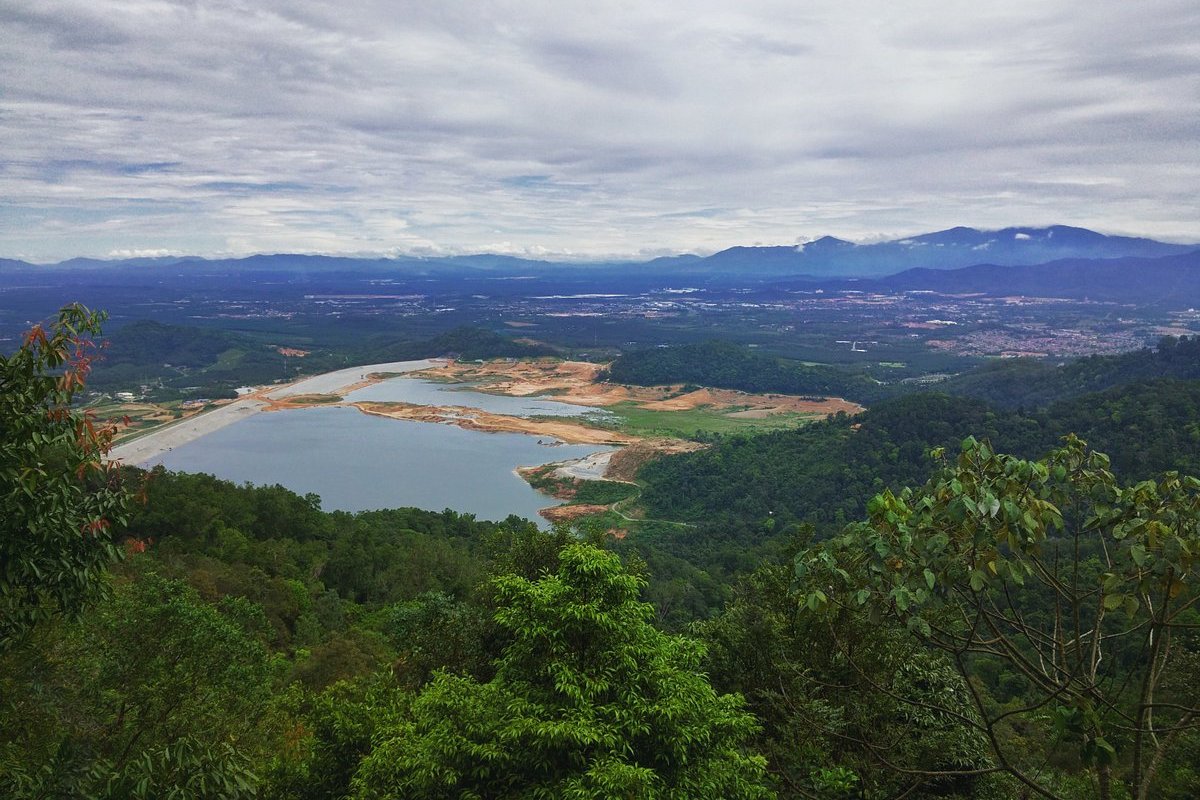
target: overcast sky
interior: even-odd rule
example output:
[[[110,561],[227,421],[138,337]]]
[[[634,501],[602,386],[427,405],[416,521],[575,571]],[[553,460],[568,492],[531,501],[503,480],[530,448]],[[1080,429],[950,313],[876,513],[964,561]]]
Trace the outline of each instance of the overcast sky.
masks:
[[[583,258],[711,251],[735,244],[784,244],[831,234],[862,241],[962,225],[978,227],[1062,223],[1173,240],[1200,241],[1200,2],[1190,0],[1008,0],[992,3],[945,0],[476,2],[372,0],[0,0],[0,255],[38,260],[156,253],[241,254],[256,252],[401,253],[501,252]]]

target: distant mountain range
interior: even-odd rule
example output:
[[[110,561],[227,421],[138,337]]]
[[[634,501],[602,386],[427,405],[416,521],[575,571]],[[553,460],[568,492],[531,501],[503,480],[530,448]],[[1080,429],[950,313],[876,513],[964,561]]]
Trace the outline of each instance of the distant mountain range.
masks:
[[[1065,226],[1053,226],[1045,228],[1014,227],[996,231],[984,231],[963,227],[874,244],[857,244],[828,236],[803,245],[784,247],[735,247],[716,253],[693,264],[681,265],[690,270],[768,275],[804,275],[816,277],[876,277],[895,274],[913,268],[948,270],[981,264],[1010,266],[1039,264],[1062,259],[1106,259],[1135,257],[1150,258],[1174,255],[1200,249],[1200,245],[1184,245],[1165,243],[1148,239],[1105,235],[1085,229]]]
[[[937,269],[919,268],[880,278],[796,278],[770,282],[776,289],[792,291],[810,291],[853,290],[867,292],[929,291],[944,294],[980,294],[994,296],[1045,297],[1144,304],[1200,305],[1200,249],[1181,254],[1154,258],[1063,259],[1042,264],[1013,266],[992,264],[981,264],[955,269]]]
[[[708,256],[680,255],[639,262],[565,263],[491,254],[433,258],[357,258],[337,256],[278,254],[231,259],[204,259],[193,257],[142,258],[119,261],[78,258],[52,265],[38,266],[0,258],[0,271],[32,269],[93,269],[123,266],[145,269],[164,267],[262,272],[402,272],[412,275],[550,274],[570,270],[576,272],[619,272],[752,280],[868,278],[903,275],[922,286],[932,286],[939,281],[923,272],[958,270],[969,266],[975,271],[949,279],[957,285],[983,281],[999,267],[1043,266],[1083,282],[1116,280],[1122,270],[1137,269],[1149,261],[1200,252],[1200,245],[1171,244],[1144,238],[1110,236],[1077,227],[1053,226],[1043,228],[1015,227],[991,232],[962,227],[875,244],[857,244],[828,236],[800,246],[733,247]],[[1037,271],[1019,274],[1030,286],[1055,282],[1047,276],[1040,284]],[[1100,267],[1085,266],[1084,262],[1102,262]]]

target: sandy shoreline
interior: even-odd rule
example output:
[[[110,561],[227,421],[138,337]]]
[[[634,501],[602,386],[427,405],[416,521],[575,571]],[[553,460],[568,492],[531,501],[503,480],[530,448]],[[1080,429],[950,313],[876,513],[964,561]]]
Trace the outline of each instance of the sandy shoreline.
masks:
[[[109,452],[109,459],[132,465],[142,465],[159,457],[177,447],[270,408],[273,401],[309,394],[335,394],[353,389],[371,381],[370,375],[378,373],[398,373],[413,372],[431,368],[442,362],[434,358],[413,361],[395,362],[358,366],[306,378],[284,386],[266,387],[252,394],[220,407],[154,430],[136,439],[118,445]]]
[[[420,405],[399,402],[363,401],[348,404],[367,414],[402,420],[455,425],[464,429],[485,432],[516,433],[547,437],[568,444],[609,445],[627,445],[642,440],[635,436],[567,421],[534,419],[491,413],[468,407]]]
[[[617,448],[555,465],[562,477],[632,481],[642,463],[654,457],[701,448],[698,443],[632,434],[590,426],[583,421],[529,418],[488,412],[475,408],[447,405],[423,405],[405,402],[348,401],[344,398],[353,391],[381,380],[377,375],[408,373],[425,379],[472,384],[476,390],[514,397],[549,396],[558,401],[602,408],[618,403],[630,403],[651,411],[684,411],[707,407],[737,409],[728,416],[761,419],[780,413],[822,416],[840,411],[858,411],[861,407],[838,398],[820,399],[782,395],[750,395],[729,390],[701,389],[685,392],[674,386],[644,387],[597,383],[601,365],[545,359],[530,361],[453,362],[441,358],[363,365],[305,378],[288,385],[264,387],[224,406],[167,425],[112,449],[110,459],[141,466],[184,444],[258,413],[319,405],[352,407],[363,413],[395,419],[455,425],[468,430],[527,434],[571,444],[603,445]]]

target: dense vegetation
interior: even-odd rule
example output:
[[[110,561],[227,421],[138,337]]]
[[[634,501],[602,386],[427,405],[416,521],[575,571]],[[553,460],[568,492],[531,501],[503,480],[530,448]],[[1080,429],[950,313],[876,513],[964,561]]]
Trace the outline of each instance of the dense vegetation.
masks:
[[[113,540],[114,530],[126,520],[128,497],[121,489],[115,467],[100,461],[112,440],[113,430],[97,426],[72,408],[72,400],[87,380],[103,316],[77,306],[64,308],[51,328],[34,327],[14,354],[0,357],[0,566],[0,650],[11,646],[35,626],[60,613],[75,614],[96,596],[98,577],[120,554]]]
[[[1200,549],[1200,480],[1160,470],[1197,467],[1199,384],[1167,379],[1064,400],[1032,414],[993,410],[981,401],[937,395],[907,397],[797,432],[730,441],[647,468],[647,497],[673,479],[696,525],[647,524],[623,541],[543,531],[518,518],[486,523],[451,511],[323,512],[318,499],[274,487],[237,486],[208,476],[104,469],[105,434],[69,403],[88,370],[79,344],[99,321],[77,310],[0,362],[0,476],[6,523],[0,591],[6,626],[0,645],[0,795],[16,798],[443,798],[456,797],[843,798],[1190,798],[1200,794],[1199,615],[1194,556]],[[968,434],[1009,442],[1018,453],[1054,451],[1037,461],[999,454]],[[1066,430],[1084,431],[1114,451],[1113,463],[1072,436],[1055,447]]]
[[[308,350],[303,356],[286,356],[274,339],[214,329],[173,325],[143,320],[118,328],[108,338],[90,384],[93,389],[105,391],[135,390],[144,385],[153,399],[167,400],[185,397],[223,398],[235,396],[235,388],[248,385],[262,385],[353,365],[448,356],[471,359],[549,355],[555,352],[548,347],[519,342],[484,329],[463,326],[428,338],[373,336],[360,343]]]
[[[782,361],[724,341],[712,340],[703,343],[638,350],[624,353],[611,364],[604,377],[614,382],[641,385],[689,384],[759,393],[778,393],[798,395],[837,396],[855,400],[871,397],[877,393],[875,382],[863,375],[850,373],[842,369],[821,365],[808,365]]]
[[[912,395],[880,403],[854,418],[841,416],[795,430],[726,439],[707,449],[650,463],[638,475],[646,485],[642,498],[651,516],[688,521],[703,521],[731,532],[773,518],[780,524],[796,520],[839,525],[864,513],[866,500],[879,490],[923,482],[934,465],[927,455],[932,448],[951,446],[971,435],[1002,443],[1008,451],[1034,458],[1054,447],[1062,436],[1073,431],[1112,455],[1115,470],[1125,479],[1141,479],[1171,468],[1200,473],[1200,381],[1160,380],[1117,388],[1056,403],[1043,410],[1027,413],[993,409],[980,400],[936,394]]]
[[[371,363],[388,361],[411,360],[442,356],[451,356],[465,360],[475,360],[497,358],[516,358],[552,355],[556,352],[553,348],[543,345],[520,342],[486,329],[462,326],[426,339],[413,341],[407,338],[376,337],[367,342],[361,351],[352,356],[357,363]]]
[[[865,374],[838,367],[802,364],[774,358],[728,342],[715,341],[626,352],[612,362],[606,377],[613,381],[638,385],[693,384],[760,393],[837,396],[868,403],[926,389],[919,381],[882,383]],[[1200,336],[1184,337],[1165,336],[1156,347],[1117,355],[1084,357],[1060,365],[1029,358],[993,360],[934,385],[938,392],[980,399],[1002,409],[1036,409],[1050,403],[1119,386],[1165,378],[1200,379]]]
[[[1156,348],[1106,356],[1092,356],[1073,360],[1061,365],[1055,365],[1039,360],[1024,358],[993,361],[948,380],[937,387],[940,391],[982,399],[998,407],[1010,409],[1041,407],[1049,403],[1119,386],[1165,378],[1200,379],[1200,336],[1166,336],[1160,339]]]
[[[90,385],[94,389],[104,391],[137,391],[145,385],[154,399],[165,400],[186,397],[222,398],[235,396],[234,390],[240,386],[268,383],[294,377],[302,366],[311,371],[333,369],[340,365],[339,360],[327,353],[315,353],[310,360],[288,359],[269,343],[246,335],[225,331],[140,320],[110,332]]]

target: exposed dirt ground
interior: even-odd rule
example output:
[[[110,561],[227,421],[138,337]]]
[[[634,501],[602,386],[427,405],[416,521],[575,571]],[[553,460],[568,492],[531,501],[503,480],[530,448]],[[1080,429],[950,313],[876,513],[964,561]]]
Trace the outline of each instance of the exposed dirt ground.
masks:
[[[604,505],[595,505],[582,504],[566,506],[555,506],[539,510],[539,514],[550,522],[570,522],[582,517],[600,514],[608,511],[609,507]]]
[[[522,433],[558,439],[568,444],[592,444],[625,445],[640,441],[639,437],[571,422],[530,419],[491,413],[470,408],[449,406],[428,406],[391,402],[358,402],[349,404],[366,413],[398,419],[455,424],[462,428],[481,431]]]
[[[413,374],[435,380],[478,383],[480,391],[515,396],[553,394],[555,400],[582,405],[603,407],[623,402],[633,402],[648,410],[679,411],[704,407],[740,409],[731,413],[748,418],[764,418],[772,414],[789,413],[828,415],[843,411],[856,414],[863,407],[840,398],[813,398],[776,394],[755,395],[732,390],[706,388],[684,393],[680,385],[649,387],[631,386],[595,382],[604,365],[548,359],[517,361],[504,360],[481,363],[451,361]]]
[[[476,384],[476,390],[511,396],[548,395],[559,401],[599,408],[628,402],[650,411],[671,412],[707,408],[745,419],[763,419],[776,414],[830,415],[841,411],[856,413],[862,407],[839,398],[808,398],[775,394],[755,395],[724,389],[701,389],[685,392],[682,386],[639,387],[597,382],[602,365],[553,359],[501,360],[486,362],[435,362],[428,368],[407,374],[437,381]],[[453,424],[471,430],[520,433],[556,439],[566,443],[618,446],[619,450],[557,465],[557,471],[565,477],[633,482],[639,468],[653,457],[703,448],[699,443],[676,439],[652,438],[592,427],[582,422],[521,418],[454,406],[426,406],[395,402],[349,402],[364,413],[399,419]],[[292,386],[317,389],[303,393],[267,386],[230,404],[239,408],[270,411],[319,405],[346,404],[343,398],[352,391],[388,378],[390,373],[364,373],[336,378],[351,381],[334,389],[311,377]],[[549,508],[540,513],[551,521],[570,520],[607,511],[607,506],[580,505]],[[151,407],[138,409],[156,421],[170,413]]]
[[[609,459],[604,478],[610,480],[633,482],[640,467],[648,461],[658,456],[699,450],[705,446],[699,443],[674,439],[646,439],[615,451]]]

